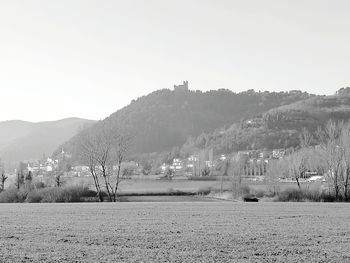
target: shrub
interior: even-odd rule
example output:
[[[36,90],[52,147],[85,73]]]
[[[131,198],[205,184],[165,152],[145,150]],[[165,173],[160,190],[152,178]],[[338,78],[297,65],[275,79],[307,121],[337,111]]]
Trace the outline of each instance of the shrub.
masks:
[[[47,203],[56,202],[62,202],[62,199],[60,194],[62,190],[62,189],[54,187],[48,187],[50,188],[46,188],[38,190],[38,194],[39,194],[41,198],[41,202]]]
[[[37,189],[41,189],[46,187],[44,183],[39,181],[34,183],[34,187]]]
[[[96,192],[87,188],[89,187],[83,186],[68,186],[66,187],[55,187],[41,188],[33,189],[29,190],[25,188],[18,190],[15,188],[10,188],[0,193],[0,203],[18,203],[23,202],[34,203],[45,202],[49,203],[58,202],[80,202],[85,200],[83,199],[96,198]]]
[[[303,192],[298,189],[294,189],[288,188],[283,191],[278,193],[277,196],[277,201],[286,202],[290,201],[297,202],[304,201],[304,197],[305,197]]]
[[[47,188],[40,190],[42,199],[41,202],[81,202],[83,197],[90,197],[93,192],[96,197],[96,193],[83,186],[69,186],[65,187],[61,187]]]
[[[209,176],[190,176],[189,175],[188,180],[197,181],[215,181],[219,178],[217,176],[213,176],[207,175]]]
[[[36,190],[31,190],[33,191],[29,192],[27,196],[25,201],[29,203],[37,203],[41,202],[42,198],[41,193],[40,195],[40,191]]]
[[[304,198],[307,201],[319,202],[323,201],[322,194],[321,195],[320,191],[316,190],[307,190],[303,192]]]
[[[280,201],[284,202],[288,201],[299,202],[303,201],[322,202],[326,202],[343,201],[341,200],[335,200],[334,196],[316,189],[312,190],[308,190],[310,189],[300,191],[299,189],[287,189],[283,191],[279,193],[278,193],[276,201]]]
[[[88,189],[87,187],[81,186],[69,186],[65,187],[52,187],[32,190],[27,196],[25,201],[31,203],[42,202],[46,203],[61,202],[81,202],[85,198],[96,197],[96,192]]]
[[[261,198],[265,196],[265,194],[266,194],[264,190],[257,190],[256,192],[255,190],[255,195],[257,198]]]
[[[198,189],[198,190],[197,194],[200,195],[207,195],[213,190],[209,187],[206,187],[202,188]]]
[[[209,176],[210,175],[210,171],[209,167],[206,166],[203,170],[202,168],[201,175],[204,177]]]
[[[264,197],[268,197],[269,198],[275,197],[278,193],[279,192],[270,191],[268,191],[264,193]]]
[[[240,186],[238,190],[240,195],[242,195],[242,196],[250,194],[251,191],[249,186],[247,185],[244,185]]]
[[[0,203],[19,203],[24,201],[25,200],[28,193],[25,189],[21,189],[19,190],[16,188],[10,188],[6,190],[5,190],[0,193]]]

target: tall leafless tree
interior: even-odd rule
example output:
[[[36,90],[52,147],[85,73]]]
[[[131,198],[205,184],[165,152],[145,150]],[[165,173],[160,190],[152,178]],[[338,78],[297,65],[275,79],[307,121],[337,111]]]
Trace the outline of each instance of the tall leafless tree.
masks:
[[[342,126],[339,140],[341,148],[342,148],[342,166],[341,181],[341,185],[343,189],[344,198],[348,200],[349,194],[350,174],[350,125],[348,122],[347,124]]]
[[[299,137],[300,144],[301,148],[307,148],[312,144],[313,138],[312,134],[305,128],[303,128]]]
[[[295,179],[298,187],[300,191],[302,190],[300,182],[300,178],[304,178],[306,177],[306,173],[308,169],[308,164],[310,156],[312,149],[311,150],[310,145],[312,142],[312,136],[308,130],[304,128],[299,136],[301,149],[297,150],[293,149],[289,155],[285,157],[286,165],[287,163],[288,171],[289,175]]]
[[[239,191],[242,181],[242,174],[244,166],[246,161],[244,157],[240,154],[238,153],[234,155],[233,156],[230,161],[229,168],[231,170],[230,172],[232,176],[232,193],[233,197],[239,195]]]
[[[117,201],[117,193],[122,176],[121,171],[121,165],[124,160],[130,144],[131,139],[130,136],[124,134],[109,123],[103,123],[101,122],[98,130],[90,130],[82,135],[81,142],[81,155],[88,166],[91,174],[94,180],[95,187],[99,197],[100,201],[103,201],[103,190],[102,186],[104,183],[104,190],[106,191],[109,201]],[[103,183],[99,182],[101,177]]]
[[[333,121],[329,121],[326,126],[324,130],[318,132],[321,144],[321,148],[324,162],[326,168],[328,179],[330,183],[330,191],[332,187],[334,192],[336,200],[340,196],[340,192],[341,188],[340,187],[341,171],[343,159],[343,154],[344,152],[340,144],[340,136],[343,125],[343,123],[337,123]]]
[[[266,170],[265,181],[270,191],[275,194],[279,191],[279,187],[280,183],[279,184],[279,179],[284,176],[284,174],[288,172],[286,168],[287,167],[286,162],[284,159],[271,159],[273,160],[269,160],[267,166]]]
[[[302,149],[298,151],[293,151],[287,156],[285,158],[288,167],[288,171],[289,175],[295,179],[298,187],[300,191],[302,190],[301,186],[300,181],[299,179],[304,177],[306,170],[306,161],[307,155],[305,151],[305,149]]]
[[[80,135],[79,142],[78,151],[82,160],[84,164],[88,166],[89,170],[90,173],[93,178],[94,183],[96,191],[100,201],[103,202],[103,192],[101,189],[101,185],[99,180],[99,176],[97,168],[97,159],[96,157],[97,153],[96,146],[97,142],[95,134],[93,134],[93,131],[83,131]]]

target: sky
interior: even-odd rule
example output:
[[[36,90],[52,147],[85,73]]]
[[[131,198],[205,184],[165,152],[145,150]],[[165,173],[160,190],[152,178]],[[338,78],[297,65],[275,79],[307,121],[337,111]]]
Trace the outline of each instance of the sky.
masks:
[[[316,94],[334,94],[336,90],[350,85],[350,1],[346,0],[210,0],[51,0],[0,0],[0,121],[18,119],[35,122],[61,119],[72,116],[91,119],[102,119],[128,104],[134,99],[159,89],[170,88],[188,79],[190,89],[204,91],[223,88],[238,92],[249,89],[275,91],[284,91],[298,89]]]

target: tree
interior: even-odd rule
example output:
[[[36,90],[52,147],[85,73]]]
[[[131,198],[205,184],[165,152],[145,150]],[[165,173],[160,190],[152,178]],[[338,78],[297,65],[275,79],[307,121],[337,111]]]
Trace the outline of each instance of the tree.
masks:
[[[94,180],[95,187],[99,197],[100,201],[103,201],[102,185],[99,178],[102,178],[105,190],[107,193],[109,200],[115,202],[117,199],[117,193],[122,176],[121,171],[121,166],[126,156],[127,151],[130,145],[131,140],[130,136],[124,134],[116,128],[113,124],[108,122],[106,123],[99,123],[100,127],[97,133],[96,130],[88,130],[81,138],[81,156],[85,162],[89,167],[90,172]]]
[[[299,139],[301,148],[308,148],[311,144],[313,140],[313,137],[311,133],[305,128],[303,128],[301,134],[299,135]]]
[[[174,174],[173,170],[169,168],[167,168],[164,173],[164,175],[167,179],[171,179]]]
[[[221,177],[220,192],[221,194],[223,191],[223,185],[224,177],[227,177],[228,175],[229,168],[230,166],[230,162],[228,158],[223,162],[223,171]]]
[[[62,175],[61,172],[56,172],[54,176],[55,178],[55,183],[56,187],[60,187],[62,184],[62,177],[61,179]]]
[[[229,166],[231,171],[232,179],[232,193],[233,197],[238,194],[238,191],[241,185],[242,180],[241,175],[242,177],[242,172],[245,165],[246,159],[241,154],[237,153],[232,158]]]
[[[18,191],[21,187],[22,185],[23,187],[24,181],[24,175],[22,169],[21,171],[17,173],[16,186]]]
[[[85,131],[80,134],[78,149],[83,163],[89,167],[90,174],[92,175],[96,191],[99,198],[100,202],[103,202],[103,193],[99,179],[99,176],[97,168],[97,162],[96,157],[97,153],[96,151],[97,145],[96,147],[97,141],[96,136],[91,132],[87,132]]]
[[[5,183],[8,178],[8,175],[7,177],[3,171],[1,174],[1,189],[0,189],[2,192],[5,188]]]
[[[31,171],[28,171],[28,172],[25,177],[25,184],[30,186],[32,182],[33,178],[33,175]]]
[[[144,175],[148,175],[150,174],[152,169],[152,165],[148,159],[142,166],[142,174]]]
[[[298,151],[294,151],[294,150],[287,156],[285,158],[287,164],[288,170],[289,175],[296,180],[297,185],[300,191],[302,190],[301,187],[299,179],[301,178],[305,178],[305,174],[307,170],[307,168],[306,164],[308,156],[307,151],[304,147]]]
[[[112,192],[113,196],[113,200],[115,203],[117,196],[117,192],[121,179],[121,167],[122,163],[124,160],[129,147],[131,142],[131,138],[129,136],[123,135],[122,134],[118,135],[114,134],[113,142],[114,144],[114,149],[116,157],[117,165],[117,170],[116,179],[114,187],[114,192]]]
[[[339,142],[342,149],[342,172],[341,174],[342,178],[341,182],[345,199],[348,199],[349,195],[350,174],[350,123],[345,124],[347,125],[343,125],[340,134]]]
[[[289,176],[295,179],[298,187],[301,192],[301,185],[299,179],[306,177],[306,172],[308,171],[309,161],[311,155],[312,149],[310,146],[313,140],[313,137],[306,128],[303,128],[301,133],[299,136],[299,142],[301,147],[302,148],[298,150],[292,149],[289,155],[285,157],[285,159],[288,169]]]
[[[25,181],[29,181],[31,183],[33,178],[32,173],[31,171],[28,171],[27,175],[25,177]]]
[[[336,123],[332,121],[329,121],[326,126],[324,130],[318,129],[318,136],[321,143],[321,153],[323,157],[323,162],[326,168],[327,174],[330,184],[330,190],[333,190],[335,194],[335,198],[338,199],[340,195],[340,183],[342,166],[343,160],[343,156],[344,152],[340,144],[340,139],[341,131],[344,123]]]
[[[210,168],[207,166],[205,166],[201,171],[201,176],[206,177],[210,175]]]
[[[285,172],[287,172],[286,169],[286,161],[283,159],[273,159],[269,161],[267,165],[266,172],[265,181],[269,188],[269,190],[275,194],[279,191],[279,187],[280,183],[279,182],[279,178],[283,177]]]

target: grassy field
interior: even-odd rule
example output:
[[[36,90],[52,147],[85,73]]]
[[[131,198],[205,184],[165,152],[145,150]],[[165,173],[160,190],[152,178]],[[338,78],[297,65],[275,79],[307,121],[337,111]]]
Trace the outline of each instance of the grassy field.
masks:
[[[341,203],[258,203],[220,202],[178,202],[174,203],[104,203],[54,204],[0,204],[0,262],[350,262],[350,205]]]

